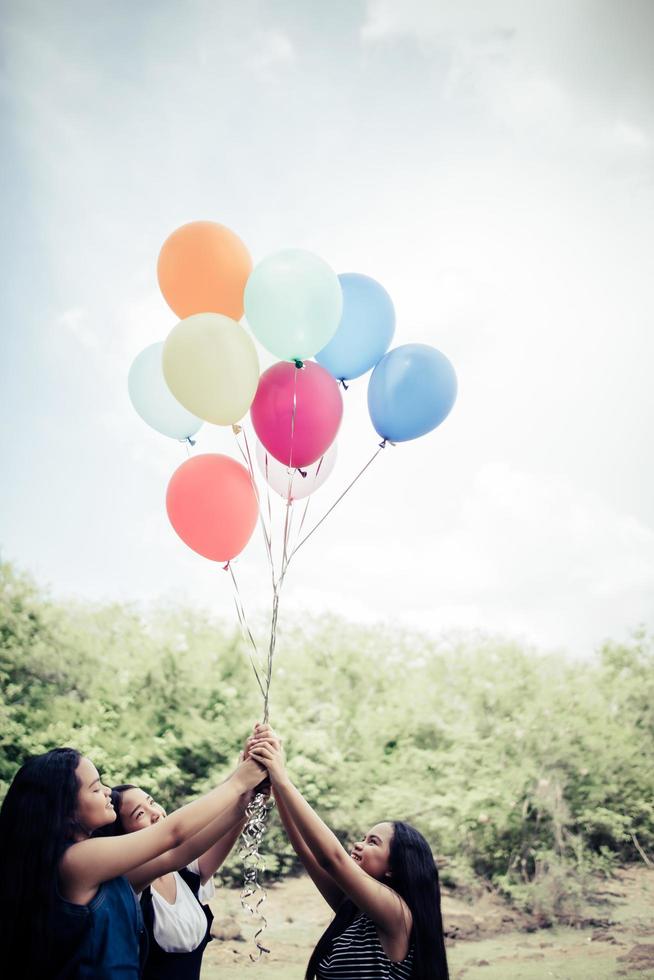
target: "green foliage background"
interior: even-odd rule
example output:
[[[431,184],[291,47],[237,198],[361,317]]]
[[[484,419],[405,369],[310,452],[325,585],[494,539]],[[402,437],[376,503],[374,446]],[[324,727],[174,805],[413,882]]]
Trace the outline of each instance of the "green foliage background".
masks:
[[[654,643],[642,632],[626,645],[607,644],[592,661],[575,662],[484,637],[446,642],[377,629],[359,629],[329,618],[281,634],[273,683],[273,724],[284,737],[289,767],[301,790],[345,843],[381,818],[413,821],[445,859],[443,877],[452,884],[491,883],[524,907],[550,919],[572,915],[598,872],[609,873],[613,862],[636,859],[635,839],[646,851],[654,848]],[[75,605],[56,602],[8,563],[0,564],[0,794],[27,755],[70,743],[91,757],[109,783],[135,781],[172,809],[205,790],[228,773],[261,705],[239,631],[193,610],[163,608],[145,617],[131,607]],[[295,859],[273,814],[265,846],[271,873],[295,869]],[[237,855],[224,868],[225,881],[239,878]]]

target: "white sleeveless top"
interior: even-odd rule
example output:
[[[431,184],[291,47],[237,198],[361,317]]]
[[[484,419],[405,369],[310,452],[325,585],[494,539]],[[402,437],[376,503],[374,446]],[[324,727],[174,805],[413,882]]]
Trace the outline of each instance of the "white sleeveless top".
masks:
[[[176,901],[171,905],[155,888],[151,887],[154,916],[153,932],[155,940],[165,952],[176,953],[190,952],[198,947],[204,938],[207,927],[207,919],[200,903],[178,872],[173,872],[176,884]]]
[[[201,903],[206,905],[215,895],[215,889],[213,876],[211,876],[206,883],[199,886],[198,899]],[[199,859],[196,859],[187,866],[187,870],[200,877]]]

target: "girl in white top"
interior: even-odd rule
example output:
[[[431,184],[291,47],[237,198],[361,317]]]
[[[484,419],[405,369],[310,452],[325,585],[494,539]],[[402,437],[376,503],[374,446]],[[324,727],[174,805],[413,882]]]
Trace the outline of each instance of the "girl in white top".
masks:
[[[227,857],[239,836],[245,821],[244,812],[250,797],[249,793],[243,795],[223,816],[221,834],[218,838],[210,825],[197,835],[190,847],[179,850],[179,870],[167,872],[156,878],[139,876],[139,870],[128,878],[135,890],[141,892],[140,900],[149,941],[149,949],[142,980],[199,980],[203,953],[210,938],[212,915],[207,903],[213,895],[213,875]],[[126,784],[112,788],[112,800],[117,816],[113,829],[116,834],[129,834],[151,826],[166,817],[165,810],[144,789]]]

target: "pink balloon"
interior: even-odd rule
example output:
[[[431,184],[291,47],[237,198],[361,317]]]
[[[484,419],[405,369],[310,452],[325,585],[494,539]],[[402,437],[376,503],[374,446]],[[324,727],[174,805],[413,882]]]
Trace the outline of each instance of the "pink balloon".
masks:
[[[220,454],[201,454],[188,459],[175,471],[169,483],[166,496],[166,507],[172,526],[181,539],[198,554],[215,561],[228,561],[241,552],[250,539],[258,519],[258,502],[251,478],[246,468],[230,457]]]
[[[251,419],[258,438],[269,453],[286,466],[301,467],[310,465],[324,454],[336,437],[342,419],[343,405],[338,385],[332,375],[315,362],[305,361],[302,368],[298,368],[291,362],[278,362],[261,375],[256,395],[250,409]]]

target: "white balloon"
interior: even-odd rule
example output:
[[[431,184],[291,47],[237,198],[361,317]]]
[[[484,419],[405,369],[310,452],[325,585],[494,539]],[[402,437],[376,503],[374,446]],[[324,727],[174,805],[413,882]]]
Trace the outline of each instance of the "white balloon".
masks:
[[[158,432],[174,439],[183,440],[195,434],[202,425],[202,420],[191,413],[179,403],[170,390],[164,378],[162,363],[163,342],[153,344],[146,348],[135,358],[128,375],[128,392],[134,408],[144,421]]]
[[[285,499],[297,500],[307,497],[321,486],[326,481],[333,469],[336,461],[337,451],[336,442],[332,444],[321,458],[309,466],[302,469],[289,468],[268,453],[262,444],[257,441],[256,454],[259,467],[266,481],[275,492]]]

